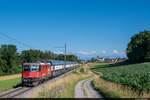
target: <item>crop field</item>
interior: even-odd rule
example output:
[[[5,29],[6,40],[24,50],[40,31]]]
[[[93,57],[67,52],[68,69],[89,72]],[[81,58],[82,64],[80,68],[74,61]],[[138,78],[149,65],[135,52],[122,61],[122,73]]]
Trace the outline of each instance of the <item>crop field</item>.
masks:
[[[150,63],[139,63],[141,64],[136,64],[122,65],[118,65],[102,64],[96,64],[90,65],[91,69],[102,73],[101,77],[106,80],[113,82],[122,84],[128,86],[132,87],[133,90],[138,90],[140,95],[143,91],[149,92],[150,90]]]

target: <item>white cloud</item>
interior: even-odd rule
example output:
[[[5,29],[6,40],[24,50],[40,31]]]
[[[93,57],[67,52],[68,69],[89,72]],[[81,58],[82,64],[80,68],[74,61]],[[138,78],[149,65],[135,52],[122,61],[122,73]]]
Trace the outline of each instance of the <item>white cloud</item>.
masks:
[[[106,51],[104,50],[103,49],[101,53],[103,54],[106,54]]]
[[[113,54],[118,54],[119,52],[117,50],[113,50]]]
[[[54,51],[55,54],[64,54],[64,52],[58,51],[56,52]]]
[[[84,55],[92,55],[96,54],[96,51],[84,52],[86,51],[80,51],[78,52],[77,53],[77,54]]]

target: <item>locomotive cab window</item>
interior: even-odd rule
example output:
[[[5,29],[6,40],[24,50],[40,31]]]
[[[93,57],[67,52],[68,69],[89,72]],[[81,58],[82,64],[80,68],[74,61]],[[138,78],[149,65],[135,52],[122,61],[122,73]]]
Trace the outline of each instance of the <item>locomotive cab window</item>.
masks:
[[[33,66],[25,65],[24,67],[23,65],[23,70],[24,72],[29,71],[27,72],[34,71],[40,71],[41,67],[40,69],[40,66]]]
[[[29,71],[30,71],[30,66],[25,65],[24,67],[23,65],[23,70],[24,72]]]
[[[40,70],[40,66],[31,66],[31,71],[40,71],[39,68]]]

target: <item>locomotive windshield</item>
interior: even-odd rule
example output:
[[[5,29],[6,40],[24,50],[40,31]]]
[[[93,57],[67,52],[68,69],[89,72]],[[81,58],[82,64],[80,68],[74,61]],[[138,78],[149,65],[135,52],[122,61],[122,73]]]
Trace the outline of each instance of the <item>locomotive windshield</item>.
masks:
[[[39,69],[40,66],[31,66],[31,71],[40,71],[40,67]]]
[[[23,71],[30,71],[30,67],[26,65],[27,66],[23,66]]]
[[[36,71],[40,71],[40,66],[33,66],[25,65],[24,67],[23,65],[23,69],[24,73],[26,71],[30,72],[29,71],[31,72]]]

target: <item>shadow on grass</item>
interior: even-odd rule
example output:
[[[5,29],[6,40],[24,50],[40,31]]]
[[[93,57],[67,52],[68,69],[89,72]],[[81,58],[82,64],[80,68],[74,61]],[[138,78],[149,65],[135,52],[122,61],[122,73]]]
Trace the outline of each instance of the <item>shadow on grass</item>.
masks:
[[[24,85],[21,83],[20,83],[14,86],[13,87],[13,88],[24,87],[35,87],[31,85]],[[38,85],[40,85],[39,83]]]
[[[23,86],[22,83],[20,83],[14,86],[12,87],[15,88],[22,87]]]

